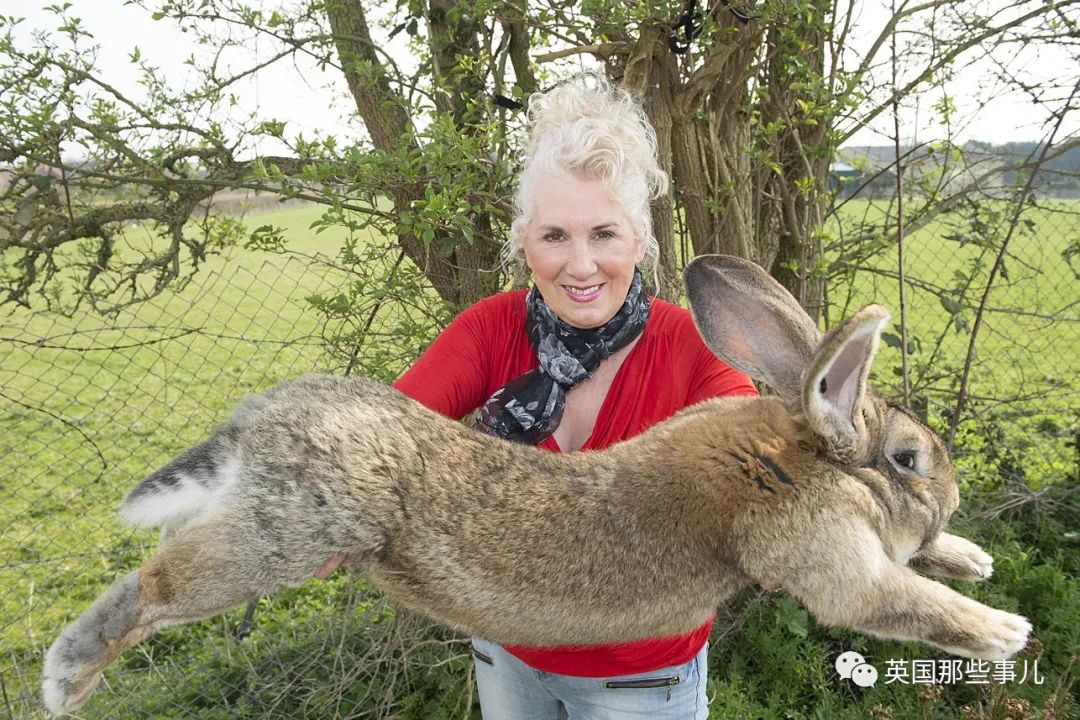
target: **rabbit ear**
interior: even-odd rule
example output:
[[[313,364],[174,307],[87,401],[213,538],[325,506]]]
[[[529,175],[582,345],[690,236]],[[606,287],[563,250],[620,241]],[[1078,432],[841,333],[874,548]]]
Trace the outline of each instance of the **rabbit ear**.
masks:
[[[706,255],[695,258],[685,269],[684,275],[692,313],[699,331],[709,348],[722,360],[736,369],[792,397],[800,397],[802,374],[810,362],[821,335],[817,327],[790,293],[757,264],[732,256]]]
[[[802,404],[804,413],[812,429],[825,440],[825,446],[834,458],[841,461],[850,461],[865,443],[866,433],[861,408],[866,389],[866,381],[873,358],[877,350],[880,335],[890,316],[887,310],[877,305],[870,305],[849,318],[829,333],[822,342],[807,370],[802,391]]]

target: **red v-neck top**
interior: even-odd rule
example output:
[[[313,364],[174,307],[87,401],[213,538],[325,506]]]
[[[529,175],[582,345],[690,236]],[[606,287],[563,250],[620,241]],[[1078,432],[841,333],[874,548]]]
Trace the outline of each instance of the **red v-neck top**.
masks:
[[[639,434],[682,409],[707,398],[728,395],[756,395],[750,379],[718,360],[702,341],[687,310],[654,297],[651,313],[641,337],[620,366],[603,402],[593,430],[581,450],[598,450]],[[508,381],[539,366],[525,331],[525,290],[497,294],[468,307],[439,336],[394,386],[433,410],[458,420],[476,409]],[[651,639],[611,645],[533,648],[514,645],[505,649],[535,669],[572,676],[603,677],[636,673],[682,664],[692,659],[706,642],[712,625],[712,620],[687,635]],[[537,446],[556,453],[561,450],[552,436]]]

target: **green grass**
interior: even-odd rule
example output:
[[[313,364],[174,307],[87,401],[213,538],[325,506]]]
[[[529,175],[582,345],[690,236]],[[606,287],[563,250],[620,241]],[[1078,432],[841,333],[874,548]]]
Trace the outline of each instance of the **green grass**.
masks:
[[[41,654],[60,629],[117,576],[137,566],[155,547],[153,533],[126,529],[115,520],[115,508],[131,486],[180,450],[204,438],[243,395],[267,388],[281,379],[334,365],[321,348],[322,320],[304,298],[337,289],[351,279],[305,259],[234,249],[224,258],[213,258],[190,284],[107,322],[86,312],[67,318],[18,311],[0,321],[0,646],[0,680],[15,717],[33,717]],[[1058,682],[1080,642],[1080,594],[1075,533],[1050,511],[1027,506],[1006,521],[981,521],[971,509],[992,498],[1007,464],[1032,488],[1075,482],[1076,381],[1080,373],[1080,333],[1075,322],[1051,324],[1011,313],[989,314],[971,386],[974,413],[960,435],[966,506],[958,522],[998,557],[998,576],[984,587],[959,586],[964,593],[1030,614],[1046,647],[1044,665],[1051,682]],[[240,614],[162,633],[126,655],[88,709],[88,717],[323,717],[362,712],[382,685],[379,663],[366,675],[345,675],[343,668],[364,664],[372,625],[361,613],[368,596],[352,592],[352,581],[339,578],[263,601],[253,638],[239,643],[230,634]],[[713,644],[710,689],[717,717],[866,717],[875,706],[895,708],[895,717],[960,717],[959,707],[991,701],[970,688],[948,688],[942,699],[920,699],[913,687],[884,686],[857,693],[830,675],[829,654],[854,647],[878,658],[933,656],[927,648],[870,641],[859,635],[824,631],[782,600],[771,599],[746,605],[738,630]],[[1059,258],[1074,229],[1050,214],[1036,219],[1037,232],[1015,239],[1008,282],[995,289],[994,305],[1046,313],[1080,300],[1080,284]],[[914,290],[908,300],[910,330],[916,339],[916,389],[927,396],[934,424],[943,426],[945,403],[960,371],[967,339],[932,294]],[[436,645],[397,691],[402,717],[457,717],[463,713],[467,664],[459,645]],[[946,286],[981,254],[979,247],[954,248],[941,222],[908,239],[908,276]],[[285,227],[293,251],[333,256],[346,240],[342,232],[311,233],[319,208],[296,207],[251,217],[249,224]],[[863,272],[848,289],[832,288],[833,312],[877,301],[897,311],[895,280]],[[877,364],[878,386],[890,384],[899,353],[885,347]],[[1006,688],[1041,708],[1052,688]],[[388,375],[411,359],[391,352],[379,360]],[[390,307],[377,317],[376,328],[392,326],[403,318]],[[1017,393],[1038,393],[1017,406],[996,402]],[[850,220],[875,208],[849,206]],[[1000,424],[998,441],[986,430]]]
[[[115,521],[115,507],[134,484],[170,456],[205,437],[240,398],[289,377],[321,368],[320,320],[306,307],[305,295],[328,290],[328,279],[305,261],[233,249],[230,257],[212,258],[199,276],[185,287],[123,313],[111,323],[84,311],[71,318],[17,312],[2,321],[0,351],[0,426],[0,526],[3,530],[0,546],[0,644],[6,655],[0,662],[20,667],[32,662],[56,632],[113,577],[137,565],[153,548],[151,532],[132,532]],[[280,223],[289,230],[297,250],[334,256],[343,237],[331,231],[317,237],[305,230],[319,212],[313,207],[258,216],[258,221]]]
[[[1024,218],[1032,222],[1011,238],[1004,271],[993,283],[975,347],[967,390],[969,398],[960,428],[957,451],[963,456],[986,452],[987,439],[1002,431],[1001,444],[1017,455],[1017,471],[1036,486],[1076,473],[1075,436],[1080,397],[1080,278],[1062,257],[1080,233],[1074,214],[1076,204],[1052,200],[1047,207],[1025,211]],[[910,357],[914,394],[929,407],[930,418],[940,430],[946,430],[961,378],[977,310],[1005,225],[1004,221],[983,232],[994,242],[979,245],[978,236],[954,221],[938,219],[906,239],[907,321],[913,352]],[[856,274],[853,282],[831,289],[832,320],[873,301],[892,310],[895,336],[899,336],[900,309],[898,281],[883,273],[896,273],[896,251],[891,249],[867,264],[875,270]],[[884,345],[874,367],[877,387],[900,397],[900,348]],[[842,216],[848,233],[860,220],[880,227],[883,207],[856,201],[844,209]],[[970,457],[969,470],[982,473],[977,457]],[[1008,206],[1000,202],[992,207],[1006,219]],[[965,245],[950,237],[958,231],[965,232]],[[927,287],[945,290],[946,300]]]

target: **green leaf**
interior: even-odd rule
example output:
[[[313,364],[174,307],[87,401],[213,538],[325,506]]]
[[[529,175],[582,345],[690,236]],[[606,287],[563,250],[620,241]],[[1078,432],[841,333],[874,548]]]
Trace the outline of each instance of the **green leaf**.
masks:
[[[249,237],[244,246],[248,250],[260,250],[274,252],[282,252],[285,248],[284,228],[271,225],[262,225],[251,232]]]
[[[964,305],[946,296],[940,296],[940,302],[943,308],[948,312],[953,315],[960,313],[964,310]]]
[[[794,598],[785,595],[777,600],[778,611],[776,617],[777,624],[799,638],[807,638],[809,630],[809,617],[807,611],[801,607]]]

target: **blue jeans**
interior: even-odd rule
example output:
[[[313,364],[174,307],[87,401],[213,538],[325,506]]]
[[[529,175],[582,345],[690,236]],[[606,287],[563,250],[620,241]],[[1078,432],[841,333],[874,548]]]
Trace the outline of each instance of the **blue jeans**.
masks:
[[[495,643],[479,638],[472,638],[477,687],[484,720],[620,720],[631,718],[658,720],[695,720],[708,718],[706,691],[707,645],[686,664],[630,675],[598,678],[576,677],[549,673],[533,669]]]

